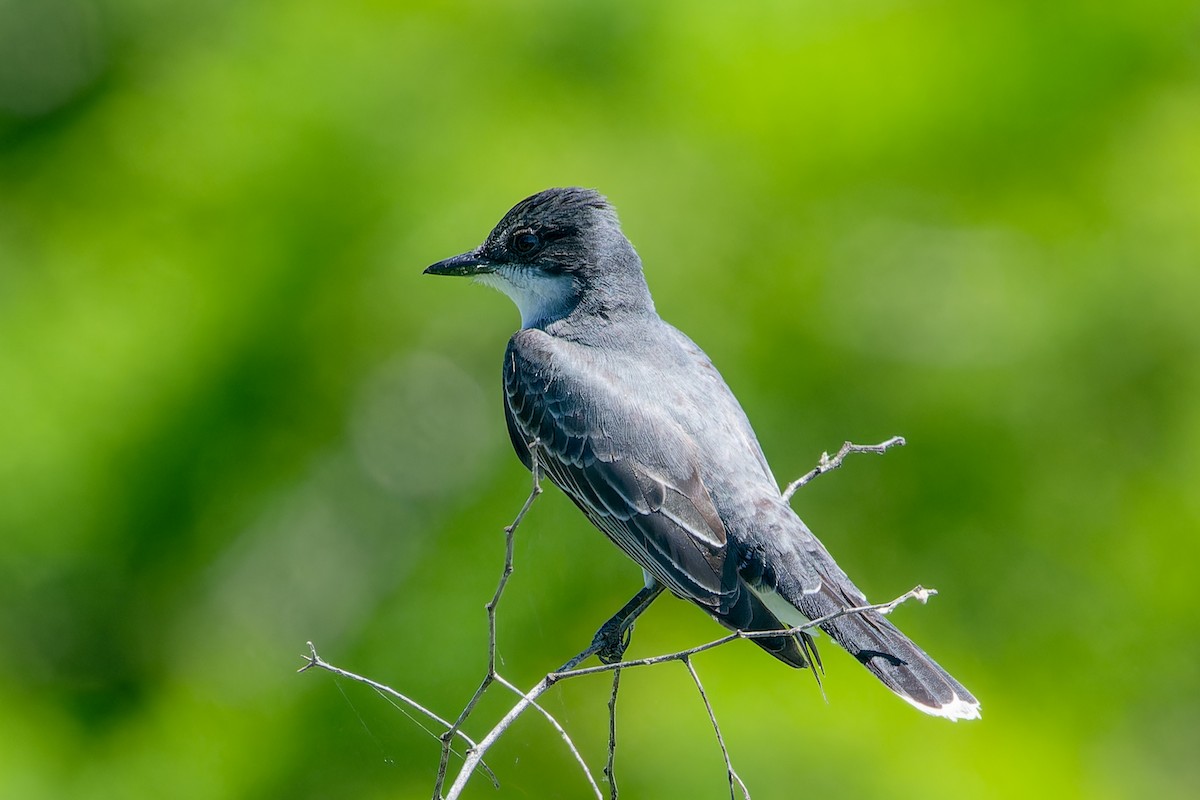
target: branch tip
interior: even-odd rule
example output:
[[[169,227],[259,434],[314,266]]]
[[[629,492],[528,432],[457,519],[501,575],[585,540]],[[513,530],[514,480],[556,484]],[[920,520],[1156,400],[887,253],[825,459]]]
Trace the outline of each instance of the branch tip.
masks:
[[[907,441],[901,436],[894,436],[884,441],[873,445],[857,445],[847,440],[832,458],[826,451],[822,453],[815,468],[787,485],[782,493],[782,498],[788,502],[798,489],[810,482],[820,475],[840,467],[847,456],[853,453],[873,453],[882,454],[892,447],[905,445]]]
[[[305,659],[307,663],[298,669],[296,673],[302,673],[314,667],[321,666],[322,663],[312,640],[305,643],[310,651],[308,655],[302,655],[301,658]]]

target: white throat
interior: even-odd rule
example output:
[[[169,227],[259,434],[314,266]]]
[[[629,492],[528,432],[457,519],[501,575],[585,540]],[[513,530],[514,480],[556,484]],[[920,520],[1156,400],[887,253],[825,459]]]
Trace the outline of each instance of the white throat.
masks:
[[[533,327],[542,322],[559,318],[566,315],[574,292],[573,279],[568,275],[550,275],[535,269],[505,268],[500,271],[478,275],[475,280],[480,283],[495,288],[507,295],[517,306],[521,315],[523,328]]]

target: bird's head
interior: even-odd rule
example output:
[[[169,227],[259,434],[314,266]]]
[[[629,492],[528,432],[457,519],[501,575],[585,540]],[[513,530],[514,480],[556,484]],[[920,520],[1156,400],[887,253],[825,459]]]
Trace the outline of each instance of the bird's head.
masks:
[[[654,311],[637,254],[622,232],[616,214],[603,196],[593,190],[577,188],[556,188],[543,191],[518,203],[499,222],[478,248],[427,267],[426,274],[472,277],[507,294],[518,306],[524,327],[544,327],[567,318],[594,315],[607,321],[623,312]]]

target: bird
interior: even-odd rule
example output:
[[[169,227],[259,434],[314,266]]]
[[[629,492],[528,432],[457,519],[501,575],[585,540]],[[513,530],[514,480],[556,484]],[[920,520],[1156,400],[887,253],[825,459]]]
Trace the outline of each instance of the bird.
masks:
[[[752,640],[789,667],[823,670],[812,634],[794,627],[868,604],[865,597],[783,497],[745,412],[707,355],[694,342],[657,314],[639,257],[606,197],[591,189],[568,187],[543,190],[515,204],[476,248],[426,267],[425,274],[468,277],[506,293],[520,310],[521,326],[509,339],[502,368],[505,419],[512,445],[525,467],[551,479],[601,532],[643,569],[644,586],[596,636],[610,640],[599,654],[606,662],[620,659],[632,620],[665,590],[696,605],[729,630],[782,633]],[[956,721],[980,718],[980,704],[971,693],[877,610],[826,618],[818,626],[897,695],[922,712]]]

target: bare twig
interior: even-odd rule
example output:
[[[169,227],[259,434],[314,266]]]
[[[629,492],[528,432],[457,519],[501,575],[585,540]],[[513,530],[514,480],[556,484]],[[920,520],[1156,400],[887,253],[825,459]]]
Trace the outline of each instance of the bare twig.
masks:
[[[739,639],[753,639],[797,634],[845,615],[875,611],[885,614],[910,598],[924,602],[937,591],[919,586],[890,602],[846,609],[824,616],[805,624],[784,630],[774,631],[735,632],[702,645],[673,653],[647,658],[581,668],[577,666],[602,649],[602,642],[594,641],[586,648],[563,664],[559,669],[544,676],[477,744],[468,750],[462,767],[444,800],[454,800],[459,797],[472,772],[486,753],[513,723],[550,688],[561,680],[633,667],[650,666],[671,661],[680,661]]]
[[[730,800],[736,800],[735,781],[737,786],[741,788],[745,800],[751,800],[748,789],[732,765],[715,713],[703,687],[702,683],[689,656],[680,659],[691,676],[707,711],[722,753],[727,772],[730,796]]]
[[[567,670],[561,670],[551,675],[555,680],[559,680],[606,672],[618,668],[622,669],[654,665],[684,659],[740,639],[756,639],[795,635],[812,629],[844,616],[874,611],[886,615],[908,600],[916,600],[923,603],[938,592],[934,589],[918,586],[891,601],[884,603],[853,607],[834,612],[798,626],[780,630],[754,631],[735,631],[722,637],[694,647],[663,655]]]
[[[783,500],[789,501],[796,491],[813,480],[820,475],[840,467],[847,456],[853,453],[875,453],[882,454],[894,446],[902,446],[906,443],[903,437],[895,436],[885,441],[874,445],[858,445],[847,441],[832,458],[824,451],[816,467],[804,475],[788,484],[782,493]]]
[[[531,459],[532,490],[511,524],[505,528],[505,558],[503,570],[494,594],[486,606],[489,634],[487,671],[479,686],[455,721],[442,736],[442,746],[433,794],[434,800],[439,800],[446,778],[453,738],[469,717],[486,691],[498,676],[496,670],[496,610],[509,578],[513,572],[514,534],[530,509],[534,501],[542,492],[537,451],[537,440],[529,444],[528,449]]]
[[[362,683],[389,697],[396,699],[447,729],[451,728],[451,723],[414,700],[388,686],[363,676],[348,671],[333,665],[320,658],[312,641],[307,643],[310,653],[304,657],[308,662],[296,672],[304,672],[314,668],[322,669],[344,678]],[[499,788],[498,780],[490,768],[481,763],[481,768],[489,778],[495,787]],[[455,735],[465,741],[470,748],[477,744],[459,729]]]
[[[591,771],[582,755],[567,732],[552,714],[539,704],[531,701],[531,705],[543,715],[561,736],[582,770],[598,800],[603,800],[603,795]],[[525,694],[513,684],[498,674],[495,681],[523,698]]]
[[[316,657],[315,652],[303,671],[315,666],[366,684],[402,700],[455,732],[442,735],[444,742],[448,736],[460,736],[470,743],[459,771],[443,800],[455,800],[459,798],[473,772],[480,767],[487,752],[519,717],[531,706],[539,708],[537,699],[561,680],[635,667],[652,666],[670,661],[689,661],[692,656],[721,646],[739,639],[753,639],[797,634],[843,616],[873,611],[886,615],[907,600],[916,600],[923,603],[936,594],[936,590],[918,586],[889,602],[844,609],[795,627],[776,631],[737,631],[701,645],[668,654],[583,668],[578,666],[603,649],[604,643],[598,639],[552,672],[548,673],[529,691],[522,693],[499,675],[492,678],[514,690],[521,698],[477,744],[467,737],[454,725],[433,714],[398,692],[374,681],[330,665]],[[615,750],[615,722],[610,722],[610,750],[608,774],[613,782],[610,797],[616,797],[615,783],[610,772]],[[557,723],[552,722],[567,741],[577,759],[583,761],[577,750]],[[438,774],[442,780],[434,797],[441,800],[440,790],[446,775],[444,770]],[[590,772],[585,767],[585,774],[594,789],[598,790]],[[609,703],[615,712],[615,697]]]
[[[618,665],[613,671],[612,690],[608,704],[609,720],[609,731],[608,756],[604,772],[609,784],[609,792],[610,800],[618,800],[618,790],[615,771],[616,735],[616,707],[620,682],[621,671]]]
[[[906,601],[915,599],[923,603],[937,591],[918,586],[889,602],[844,609],[789,629],[772,631],[736,631],[715,640],[677,652],[626,661],[619,660],[619,652],[612,662],[589,667],[579,666],[594,655],[611,656],[614,644],[600,632],[586,648],[546,675],[525,693],[496,672],[496,610],[513,569],[514,534],[541,490],[535,443],[531,443],[533,489],[510,526],[505,528],[505,566],[492,598],[486,605],[489,632],[487,673],[459,716],[452,724],[401,694],[379,683],[332,666],[320,659],[310,642],[311,657],[301,672],[315,666],[364,683],[402,701],[447,729],[441,736],[442,750],[433,796],[435,800],[457,800],[476,769],[484,770],[498,787],[494,774],[483,764],[484,755],[530,706],[542,713],[567,744],[598,800],[604,798],[588,766],[564,728],[537,700],[560,680],[611,671],[613,679],[609,705],[609,732],[608,757],[604,772],[609,782],[609,800],[617,800],[618,792],[614,769],[616,746],[616,705],[622,669],[680,661],[686,666],[706,707],[725,760],[731,799],[736,800],[737,787],[748,800],[749,790],[733,768],[716,716],[692,662],[692,656],[737,640],[796,635],[846,615],[873,612],[887,614]],[[519,701],[476,743],[460,730],[492,683],[499,683],[519,695]],[[798,489],[825,472],[838,468],[849,454],[860,452],[884,453],[890,447],[904,445],[904,438],[898,436],[876,445],[858,445],[848,442],[832,457],[824,452],[817,467],[788,485],[781,496],[788,501]],[[447,793],[443,796],[454,739],[458,737],[469,743],[462,764]],[[627,605],[642,610],[654,597],[641,592]],[[625,628],[618,626],[618,635]]]

